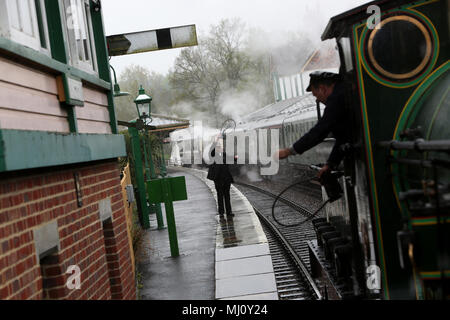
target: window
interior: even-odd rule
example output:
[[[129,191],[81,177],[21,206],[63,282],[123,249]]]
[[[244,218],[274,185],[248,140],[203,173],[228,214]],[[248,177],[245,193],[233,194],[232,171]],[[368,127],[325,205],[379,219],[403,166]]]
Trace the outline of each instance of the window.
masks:
[[[64,0],[64,10],[65,32],[69,41],[69,52],[71,64],[85,71],[96,71],[97,67],[96,66],[95,47],[93,43],[92,22],[90,12],[90,5],[88,0]]]
[[[48,38],[47,22],[45,12],[45,7],[44,0],[8,0],[4,1],[0,1],[0,35],[30,48],[50,54]]]
[[[348,37],[344,37],[340,39],[339,42],[341,46],[343,55],[344,55],[344,60],[345,64],[346,72],[351,72],[349,71],[353,70],[351,45],[350,40]]]

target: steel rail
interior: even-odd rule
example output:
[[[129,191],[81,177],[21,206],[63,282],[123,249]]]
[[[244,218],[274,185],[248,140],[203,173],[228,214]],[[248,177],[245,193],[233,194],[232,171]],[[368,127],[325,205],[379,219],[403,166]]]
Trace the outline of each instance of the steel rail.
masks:
[[[303,275],[306,279],[313,292],[314,292],[318,300],[322,300],[323,299],[322,295],[320,291],[307,268],[304,264],[301,259],[289,243],[284,236],[273,223],[266,218],[258,209],[253,206],[255,212],[258,216],[270,229],[282,243],[285,247],[296,264],[300,269]]]
[[[295,263],[299,268],[301,272],[306,279],[310,287],[316,296],[318,300],[322,300],[323,297],[320,291],[307,268],[300,257],[298,255],[285,237],[275,225],[266,217],[261,213],[259,209],[252,205],[255,211],[259,218],[263,221],[282,243]],[[313,213],[307,209],[302,207],[295,203],[290,200],[281,197],[279,200],[283,202],[292,208],[296,210],[300,209],[300,213],[304,215],[311,216]],[[239,182],[234,183],[254,190],[258,192],[269,196],[273,198],[277,198],[277,195],[271,192],[253,185],[248,184]]]
[[[283,197],[281,197],[277,200],[284,203],[300,212],[303,215],[309,218],[313,215],[313,212],[306,208],[305,208],[298,204],[290,200]],[[234,184],[241,185],[241,186],[249,188],[272,197],[272,198],[276,198],[278,195],[266,190],[256,186],[249,184],[241,182],[234,182]]]

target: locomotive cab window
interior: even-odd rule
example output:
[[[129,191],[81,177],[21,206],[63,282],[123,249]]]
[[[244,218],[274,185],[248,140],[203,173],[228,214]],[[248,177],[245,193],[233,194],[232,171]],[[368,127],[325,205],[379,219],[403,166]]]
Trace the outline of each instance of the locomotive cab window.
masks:
[[[344,61],[345,67],[346,72],[349,72],[353,70],[352,55],[352,51],[350,40],[350,38],[346,37],[344,37],[339,40],[340,47],[342,48],[343,59],[341,58],[341,62],[342,60]]]
[[[47,24],[44,0],[8,0],[4,1],[0,1],[0,35],[13,41],[41,52],[50,55]]]
[[[64,32],[68,40],[70,61],[72,65],[80,69],[93,73],[97,72],[95,49],[91,17],[89,0],[64,0],[62,8],[64,11],[63,18],[64,16],[65,25]]]

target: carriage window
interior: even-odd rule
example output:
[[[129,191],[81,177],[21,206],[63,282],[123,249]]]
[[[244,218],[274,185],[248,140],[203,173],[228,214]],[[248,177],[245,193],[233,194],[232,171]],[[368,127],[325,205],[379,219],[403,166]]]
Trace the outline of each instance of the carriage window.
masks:
[[[345,64],[346,72],[351,72],[349,71],[353,70],[352,56],[350,40],[348,37],[344,37],[339,40],[339,42],[341,46],[343,55],[344,55],[344,60]]]
[[[7,0],[5,1],[0,1],[0,11],[2,11],[2,17],[3,21],[0,24],[0,36],[3,36],[23,45],[50,55],[49,46],[47,24],[45,12],[45,7],[44,0]],[[3,15],[7,17],[7,19],[3,19]]]
[[[70,56],[71,64],[86,71],[96,72],[95,53],[95,48],[93,42],[92,24],[90,12],[90,7],[89,0],[64,0],[64,7],[67,37],[68,37],[70,50]]]

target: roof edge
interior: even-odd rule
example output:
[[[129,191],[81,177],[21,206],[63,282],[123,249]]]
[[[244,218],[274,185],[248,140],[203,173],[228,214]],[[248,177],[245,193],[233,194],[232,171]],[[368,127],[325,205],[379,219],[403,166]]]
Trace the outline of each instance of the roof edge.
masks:
[[[322,41],[334,38],[336,38],[345,27],[356,22],[365,18],[369,18],[371,14],[367,14],[367,7],[371,5],[378,5],[381,9],[382,12],[406,3],[413,2],[412,0],[375,0],[359,6],[344,12],[331,18],[330,19],[321,36]]]

